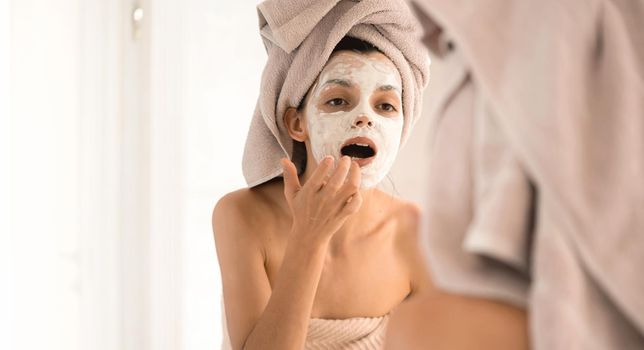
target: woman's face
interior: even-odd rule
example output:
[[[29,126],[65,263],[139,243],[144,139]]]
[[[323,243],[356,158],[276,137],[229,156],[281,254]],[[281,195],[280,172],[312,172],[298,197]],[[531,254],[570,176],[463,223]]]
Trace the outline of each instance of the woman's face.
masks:
[[[324,156],[331,155],[337,160],[344,155],[348,155],[360,165],[362,174],[362,188],[369,188],[375,186],[386,176],[394,162],[400,145],[403,126],[403,116],[401,96],[402,88],[400,75],[393,63],[384,55],[378,52],[366,53],[358,53],[350,51],[339,51],[332,56],[321,73],[317,82],[310,90],[305,109],[306,121],[309,137],[309,148],[315,161],[319,163]]]

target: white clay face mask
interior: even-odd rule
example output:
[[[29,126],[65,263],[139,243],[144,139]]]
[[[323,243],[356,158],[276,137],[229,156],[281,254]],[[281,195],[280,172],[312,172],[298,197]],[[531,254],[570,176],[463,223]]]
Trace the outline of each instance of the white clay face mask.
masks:
[[[400,145],[403,123],[400,76],[394,65],[382,54],[366,54],[343,51],[334,55],[320,75],[318,82],[311,90],[306,106],[306,118],[312,154],[317,164],[328,154],[337,160],[344,155],[348,155],[360,165],[362,176],[361,188],[370,188],[376,186],[388,173],[396,158]]]

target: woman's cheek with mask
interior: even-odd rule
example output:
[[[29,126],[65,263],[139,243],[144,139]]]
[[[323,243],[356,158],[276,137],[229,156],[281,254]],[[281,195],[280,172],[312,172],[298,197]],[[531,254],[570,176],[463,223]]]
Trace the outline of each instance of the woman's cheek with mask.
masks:
[[[321,112],[315,106],[309,109],[307,115],[307,122],[312,154],[317,164],[326,156],[330,155],[337,160],[342,157],[341,148],[349,140],[356,137],[365,137],[371,139],[375,145],[377,152],[372,161],[361,167],[362,180],[360,188],[371,188],[376,186],[389,172],[396,158],[399,149],[403,125],[402,112],[395,116],[382,116],[375,112],[368,103],[362,103],[349,111],[341,111],[330,113]],[[361,116],[367,117],[372,124],[371,126],[356,126],[356,121]]]

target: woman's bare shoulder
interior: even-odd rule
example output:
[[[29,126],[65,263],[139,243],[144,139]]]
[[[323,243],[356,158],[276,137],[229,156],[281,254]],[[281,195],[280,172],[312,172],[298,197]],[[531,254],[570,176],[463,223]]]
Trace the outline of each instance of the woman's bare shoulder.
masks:
[[[392,205],[390,206],[391,216],[395,218],[399,228],[398,233],[401,239],[407,239],[416,240],[420,226],[421,218],[421,209],[416,203],[392,196],[391,201]]]
[[[415,295],[421,292],[432,290],[433,286],[426,259],[423,258],[423,254],[420,245],[422,241],[421,234],[422,209],[415,203],[397,198],[396,197],[392,211],[392,216],[397,219],[396,246],[401,257],[405,262],[409,269],[411,288],[411,292],[410,296]]]
[[[217,235],[217,231],[234,231],[255,232],[254,228],[260,227],[265,228],[278,211],[283,209],[284,203],[282,191],[279,181],[274,180],[252,188],[244,188],[233,191],[220,198],[214,207],[212,217],[213,229]]]

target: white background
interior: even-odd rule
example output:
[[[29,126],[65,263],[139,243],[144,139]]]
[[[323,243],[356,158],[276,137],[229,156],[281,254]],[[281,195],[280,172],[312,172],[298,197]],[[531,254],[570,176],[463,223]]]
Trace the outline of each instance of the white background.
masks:
[[[266,57],[257,28],[256,1],[190,0],[0,0],[0,217],[2,234],[0,238],[0,349],[28,349],[77,350],[218,349],[221,341],[220,280],[211,229],[211,211],[217,200],[226,193],[245,186],[240,164],[246,133],[258,94],[260,77]],[[391,174],[398,194],[415,201],[422,200],[426,119],[420,122]],[[130,15],[136,6],[145,10],[142,21],[134,23]]]

